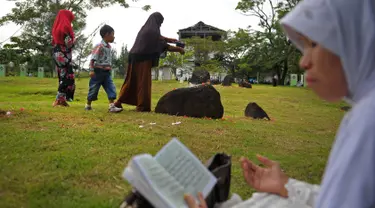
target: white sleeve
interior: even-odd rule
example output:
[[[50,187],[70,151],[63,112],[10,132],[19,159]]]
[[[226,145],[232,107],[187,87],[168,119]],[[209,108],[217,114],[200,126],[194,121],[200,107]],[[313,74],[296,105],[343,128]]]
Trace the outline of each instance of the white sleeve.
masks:
[[[293,204],[301,204],[306,205],[309,207],[315,207],[315,202],[318,196],[319,190],[320,190],[320,186],[319,185],[315,185],[300,181],[293,179],[289,179],[288,183],[285,186],[288,192],[288,198],[292,203]]]
[[[281,197],[278,195],[267,193],[254,193],[251,198],[245,201],[240,200],[235,203],[230,203],[230,207],[227,203],[220,204],[222,205],[214,208],[276,208],[274,207],[281,208],[313,208],[320,188],[318,185],[314,185],[293,179],[289,179],[288,183],[285,186],[288,192],[289,197],[287,198]]]
[[[234,197],[226,202],[216,205],[215,208],[276,208],[312,208],[315,206],[315,202],[319,192],[320,187],[318,185],[314,185],[304,182],[293,179],[289,179],[288,183],[285,186],[288,192],[289,198],[284,198],[277,195],[266,193],[254,193],[250,199],[243,201],[238,197],[236,197],[240,199],[233,200]]]

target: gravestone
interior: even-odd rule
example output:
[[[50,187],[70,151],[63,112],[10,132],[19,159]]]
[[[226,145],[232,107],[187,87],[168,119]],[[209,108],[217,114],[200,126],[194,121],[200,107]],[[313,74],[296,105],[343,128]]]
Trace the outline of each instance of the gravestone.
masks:
[[[220,94],[213,86],[209,85],[197,85],[197,86],[186,88],[181,88],[173,90],[167,93],[159,100],[155,109],[155,112],[165,114],[177,116],[185,116],[198,118],[202,118],[206,117],[214,119],[218,119],[223,117],[224,109],[221,100]]]
[[[38,67],[38,78],[44,78],[44,68],[42,67]]]
[[[5,65],[0,64],[0,77],[5,77],[6,73]]]
[[[210,74],[207,70],[201,69],[197,69],[193,71],[191,79],[188,81],[192,84],[196,85],[208,82],[210,79]]]
[[[343,111],[349,111],[351,108],[351,106],[342,106],[340,109]]]
[[[239,87],[248,88],[252,88],[251,82],[250,84],[247,80],[243,80],[238,83]]]
[[[163,81],[164,71],[161,69],[159,69],[158,72],[158,79],[159,81]]]
[[[27,69],[26,64],[21,64],[20,67],[20,77],[26,77],[27,71]]]
[[[272,78],[272,83],[273,87],[276,87],[277,85],[277,80],[275,76]]]
[[[57,73],[56,69],[52,71],[52,75],[54,79],[55,78],[57,77]]]
[[[290,82],[290,86],[296,86],[298,81],[298,77],[297,74],[291,74],[290,77],[291,75]]]
[[[223,81],[222,80],[222,85],[225,86],[231,86],[231,84],[235,82],[233,77],[231,75],[227,75],[227,77],[226,75]]]
[[[306,73],[304,73],[303,78],[303,86],[306,87],[307,86],[306,77]]]
[[[117,68],[115,68],[111,70],[111,74],[113,80],[114,79],[117,71]]]
[[[245,117],[250,117],[254,119],[262,119],[267,118],[265,119],[271,120],[267,114],[258,104],[254,102],[250,102],[247,106],[244,113],[245,115]]]
[[[215,79],[211,80],[211,82],[212,85],[217,85],[221,84],[220,80],[218,79]]]

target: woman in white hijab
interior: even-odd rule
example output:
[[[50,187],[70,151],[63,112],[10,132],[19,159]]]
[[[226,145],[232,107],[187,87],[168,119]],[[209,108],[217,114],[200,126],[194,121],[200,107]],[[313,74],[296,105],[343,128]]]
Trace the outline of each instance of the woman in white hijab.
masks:
[[[341,123],[329,158],[321,186],[312,185],[289,178],[282,171],[278,163],[261,156],[257,157],[267,168],[263,168],[244,158],[240,159],[245,179],[250,186],[261,192],[269,193],[283,197],[289,205],[279,206],[271,202],[269,206],[261,205],[260,207],[289,207],[293,203],[297,207],[362,208],[375,207],[375,0],[303,0],[282,19],[281,23],[289,39],[304,53],[299,65],[306,71],[308,85],[318,96],[327,101],[334,102],[344,99],[352,105],[352,110],[346,114]],[[188,195],[187,202],[190,208],[197,207],[204,207],[204,203],[196,206]],[[236,205],[240,207],[259,207],[254,204],[248,202],[246,206],[246,202]]]

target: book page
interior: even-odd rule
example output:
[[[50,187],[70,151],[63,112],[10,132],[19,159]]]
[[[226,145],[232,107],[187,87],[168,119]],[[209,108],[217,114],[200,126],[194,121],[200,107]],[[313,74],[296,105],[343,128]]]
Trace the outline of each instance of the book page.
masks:
[[[140,174],[140,170],[135,170],[129,163],[129,166],[125,168],[124,173],[123,171],[123,176],[133,187],[155,207],[168,207],[168,205],[166,205],[166,203],[163,198],[162,199],[158,193],[159,192],[153,191],[151,184],[148,184],[146,180],[142,177],[141,178],[142,174]]]
[[[139,176],[136,177],[141,177],[153,188],[155,193],[159,195],[160,198],[166,200],[168,204],[169,204],[173,207],[186,207],[185,202],[183,197],[184,195],[184,189],[164,168],[150,155],[140,155],[133,158],[134,163],[132,164],[135,166],[132,171],[138,172]],[[141,193],[146,197],[148,193]],[[135,171],[138,169],[140,171]]]
[[[184,189],[184,193],[188,193],[193,195],[195,197],[197,196],[198,192],[202,192],[205,198],[209,194],[215,184],[217,180],[193,153],[180,142],[176,139],[173,139],[159,151],[155,157],[156,161],[171,175],[179,182]]]

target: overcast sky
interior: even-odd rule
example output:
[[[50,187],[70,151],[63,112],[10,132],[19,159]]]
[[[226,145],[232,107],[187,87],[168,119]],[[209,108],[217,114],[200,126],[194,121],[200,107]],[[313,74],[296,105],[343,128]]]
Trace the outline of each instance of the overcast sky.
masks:
[[[165,19],[161,29],[162,35],[173,38],[178,38],[177,31],[193,25],[200,21],[224,30],[236,30],[239,28],[245,28],[250,25],[257,27],[258,20],[249,16],[245,16],[235,10],[238,0],[191,0],[187,1],[177,0],[139,0],[139,3],[132,3],[131,5],[140,7],[147,4],[151,5],[152,9],[148,12],[144,11],[139,8],[131,8],[125,9],[119,6],[113,6],[102,9],[96,8],[88,12],[87,24],[84,34],[90,34],[100,23],[104,22],[112,26],[115,30],[115,35],[116,39],[113,45],[119,51],[123,43],[127,44],[129,49],[132,45],[139,30],[152,12],[158,11],[162,13]],[[8,24],[0,27],[0,42],[11,36],[20,26],[12,24]],[[10,2],[6,0],[0,0],[1,5],[0,10],[0,16],[3,16],[10,12],[14,5],[14,2]],[[98,34],[93,38],[94,43],[100,41],[100,35]]]

